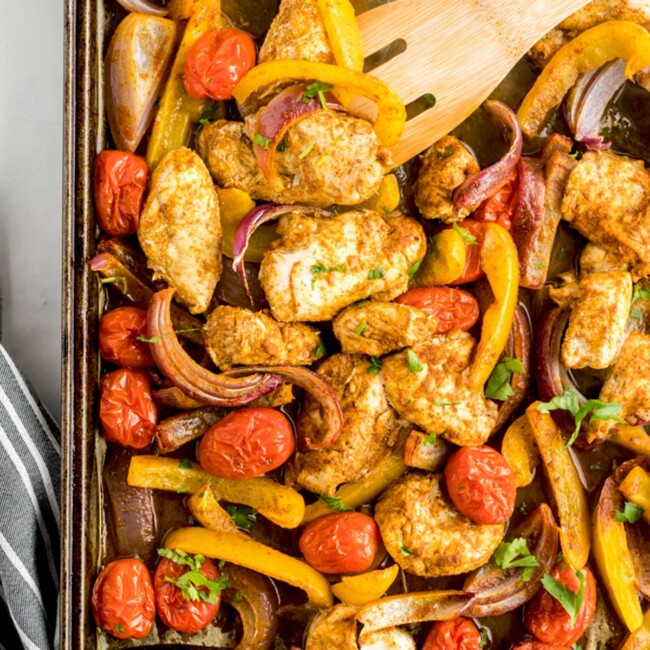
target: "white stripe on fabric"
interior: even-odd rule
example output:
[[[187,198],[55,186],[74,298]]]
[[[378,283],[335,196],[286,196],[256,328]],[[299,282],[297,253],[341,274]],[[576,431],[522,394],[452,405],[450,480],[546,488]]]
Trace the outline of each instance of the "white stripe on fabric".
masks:
[[[25,633],[19,625],[14,616],[10,608],[8,608],[9,613],[18,634],[23,644],[27,650],[43,650],[34,643],[31,640]]]
[[[3,428],[0,425],[0,443],[4,448],[21,478],[34,508],[39,529],[43,538],[51,574],[57,591],[59,587],[59,582],[57,568],[52,552],[50,535],[44,521],[33,486],[26,469]]]
[[[4,406],[12,421],[30,452],[39,470],[52,511],[58,528],[60,528],[60,510],[52,482],[51,476],[42,456],[20,418],[13,405],[6,394],[1,385],[0,388],[0,402]]]
[[[40,408],[34,399],[20,372],[7,352],[1,344],[0,351],[11,369],[14,376],[33,412],[58,455],[62,454],[60,444],[51,430],[49,425],[44,417]]]
[[[44,613],[47,615],[40,591],[33,578],[19,557],[2,533],[0,531],[0,549],[2,549],[11,563],[16,569],[35,595]]]
[[[1,643],[0,644],[0,650],[6,650],[5,646]]]
[[[54,650],[59,650],[60,646],[60,634],[59,630],[60,620],[60,615],[59,617],[61,602],[61,598],[60,593],[57,598],[57,603],[55,624],[54,639]]]

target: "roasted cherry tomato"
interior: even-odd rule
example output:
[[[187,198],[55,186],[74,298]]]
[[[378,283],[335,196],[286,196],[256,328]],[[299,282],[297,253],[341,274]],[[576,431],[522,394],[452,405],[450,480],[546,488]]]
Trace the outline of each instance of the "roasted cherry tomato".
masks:
[[[416,288],[408,291],[395,299],[395,302],[412,306],[435,316],[437,323],[437,331],[442,334],[455,330],[468,330],[477,322],[479,315],[479,308],[477,300],[468,292],[447,287]]]
[[[184,73],[184,83],[187,93],[198,100],[210,98],[220,101],[232,98],[232,90],[251,68],[255,65],[256,57],[255,43],[249,33],[236,29],[228,28],[208,32],[198,39],[187,55]]]
[[[470,620],[460,617],[451,621],[438,621],[434,623],[421,650],[480,650],[481,635],[478,629]]]
[[[120,307],[104,314],[100,320],[99,333],[99,342],[101,354],[105,361],[124,367],[141,368],[156,366],[147,343],[138,340],[137,336],[146,336],[147,313],[145,310],[133,307]]]
[[[205,628],[211,623],[219,608],[220,598],[214,603],[210,603],[200,597],[196,600],[191,600],[185,597],[180,587],[167,581],[166,578],[177,581],[182,576],[191,570],[189,566],[179,564],[167,558],[162,558],[155,571],[154,582],[155,597],[158,614],[165,625],[180,632],[187,633],[195,633]],[[206,558],[201,565],[199,571],[208,579],[216,581],[219,577],[219,573],[215,565],[211,560]],[[208,589],[200,586],[199,590],[208,593]]]
[[[101,152],[96,158],[94,168],[94,196],[97,219],[102,230],[111,235],[120,237],[133,234],[137,231],[143,204],[148,175],[148,168],[144,158],[126,152],[107,150]]]
[[[512,224],[513,213],[516,196],[516,186],[517,172],[513,170],[508,181],[493,195],[484,201],[474,213],[474,218],[483,222],[495,222],[509,230]]]
[[[447,489],[454,504],[460,512],[478,524],[494,524],[507,522],[514,510],[516,491],[515,481],[508,463],[500,453],[488,446],[480,447],[463,447],[452,454],[447,463],[445,470]]]
[[[222,478],[241,479],[256,477],[280,466],[288,460],[295,448],[295,439],[290,421],[282,413],[271,408],[258,407],[242,409],[229,414],[206,432],[199,446],[198,457],[201,466],[204,470]]]
[[[100,629],[120,639],[134,638],[139,639],[146,637],[152,628],[156,614],[152,581],[148,570],[142,561],[136,558],[113,560],[100,573],[94,585],[92,595],[92,604],[95,622]]]
[[[572,650],[570,646],[554,644],[549,644],[537,641],[529,641],[522,644],[517,645],[511,650]]]
[[[544,589],[540,590],[526,608],[524,619],[525,625],[529,632],[541,641],[548,643],[571,645],[579,639],[590,624],[594,615],[596,604],[596,583],[592,572],[585,566],[581,571],[585,579],[585,595],[576,619],[575,623],[571,622],[570,616],[559,601]],[[555,563],[550,575],[572,592],[578,593],[580,586],[580,581],[576,572],[565,561]]]
[[[120,369],[105,374],[102,378],[100,388],[101,392],[99,412],[104,436],[107,440],[124,446],[139,449],[149,446],[154,436],[157,420],[157,412],[151,394],[149,377],[141,370]]]
[[[299,540],[299,548],[308,564],[318,571],[328,574],[341,574],[358,573],[368,570],[371,566],[379,547],[381,539],[378,527],[373,518],[365,514],[354,512],[329,514],[312,522],[306,526]]]

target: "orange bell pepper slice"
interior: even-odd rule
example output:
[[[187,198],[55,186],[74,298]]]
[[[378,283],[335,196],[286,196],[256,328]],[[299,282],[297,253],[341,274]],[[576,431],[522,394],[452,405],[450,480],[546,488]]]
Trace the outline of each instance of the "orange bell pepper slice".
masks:
[[[539,462],[539,454],[535,446],[534,435],[526,415],[522,415],[511,424],[503,437],[501,453],[506,459],[511,469],[516,487],[523,487],[529,485],[533,479],[533,473]]]
[[[619,650],[647,650],[650,646],[650,606],[644,616],[642,626],[629,635]]]
[[[360,606],[365,605],[380,598],[394,582],[398,575],[399,571],[398,565],[393,565],[385,569],[372,571],[364,574],[352,576],[343,576],[341,582],[335,584],[331,587],[333,594],[342,602],[346,604]]]
[[[628,78],[650,65],[650,35],[646,29],[637,24],[627,21],[608,21],[587,30],[562,47],[548,63],[525,98],[517,114],[518,119],[525,135],[532,138],[538,135],[544,126],[550,111],[561,103],[564,96],[582,74],[599,67],[611,60],[621,58],[627,62],[626,73]]]

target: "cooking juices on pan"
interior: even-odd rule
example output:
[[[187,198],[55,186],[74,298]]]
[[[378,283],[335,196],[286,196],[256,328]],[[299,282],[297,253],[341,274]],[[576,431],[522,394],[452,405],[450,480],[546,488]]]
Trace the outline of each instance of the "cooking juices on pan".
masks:
[[[456,130],[404,167],[392,169],[391,152],[408,114],[392,89],[362,70],[364,58],[354,13],[373,5],[341,0],[288,0],[266,3],[173,0],[165,6],[128,2],[105,53],[106,109],[112,142],[94,161],[94,203],[101,238],[91,263],[107,302],[98,329],[103,368],[99,386],[99,434],[106,441],[102,473],[104,523],[92,607],[102,647],[185,645],[202,647],[468,650],[638,649],[650,647],[650,534],[650,384],[649,283],[650,175],[644,164],[650,81],[640,70],[650,64],[649,17],[623,3],[603,12],[588,5],[536,45],[489,101]],[[373,117],[352,106],[358,96],[377,104]]]

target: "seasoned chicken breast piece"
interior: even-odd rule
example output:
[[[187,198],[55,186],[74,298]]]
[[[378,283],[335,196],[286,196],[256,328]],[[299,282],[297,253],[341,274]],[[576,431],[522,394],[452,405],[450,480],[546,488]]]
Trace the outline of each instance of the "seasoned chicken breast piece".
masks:
[[[224,370],[236,365],[310,365],[321,355],[324,349],[320,333],[316,328],[300,323],[280,323],[273,318],[268,311],[253,312],[246,309],[229,306],[218,306],[209,316],[204,330],[206,347],[213,361],[217,367]]]
[[[260,270],[260,280],[274,317],[281,321],[324,321],[332,319],[340,310],[355,302],[372,296],[381,300],[391,300],[408,289],[408,269],[425,254],[426,240],[423,230],[415,220],[402,216],[389,217],[370,211],[349,211],[330,218],[316,217],[295,213],[286,214],[279,220],[278,231],[280,236],[265,253]]]
[[[622,262],[650,262],[650,173],[646,170],[642,161],[634,160],[605,151],[597,152],[587,152],[570,174],[562,204],[563,218],[588,239],[605,250],[616,254]]]
[[[416,650],[416,645],[412,636],[404,630],[398,627],[391,627],[366,633],[362,630],[359,636],[359,650]]]
[[[585,277],[590,274],[594,273],[612,271],[622,271],[629,270],[630,265],[621,261],[619,257],[614,253],[609,252],[592,243],[587,243],[580,254],[579,260],[580,276]]]
[[[358,650],[357,640],[357,625],[355,617],[359,609],[358,607],[342,604],[338,604],[318,614],[312,621],[308,629],[305,650]]]
[[[161,278],[176,290],[178,299],[193,313],[201,313],[207,310],[222,270],[221,253],[222,237],[218,198],[210,175],[200,157],[187,148],[181,148],[167,153],[152,174],[149,194],[141,216],[138,232],[138,239],[156,279]]]
[[[425,152],[421,158],[421,165],[418,177],[414,187],[415,202],[423,216],[428,219],[439,219],[448,223],[464,219],[470,212],[466,210],[455,213],[453,209],[453,191],[464,182],[468,176],[478,172],[480,168],[473,156],[468,150],[457,138],[447,135],[440,139]]]
[[[257,132],[255,115],[247,117],[245,124],[220,120],[202,129],[198,139],[198,150],[218,185],[225,188],[234,187],[248,192],[253,198],[278,203],[297,203],[327,206],[335,204],[355,205],[371,197],[377,191],[385,171],[392,166],[390,151],[379,143],[370,123],[335,110],[315,112],[292,125],[286,134],[284,150],[275,153],[275,163],[279,181],[278,188],[272,186],[258,166],[251,141]]]
[[[268,31],[259,53],[259,63],[274,60],[293,59],[327,63],[335,63],[326,32],[316,0],[282,0],[279,10]]]
[[[494,428],[497,418],[497,405],[467,386],[468,372],[475,345],[472,337],[468,332],[455,331],[448,334],[434,337],[428,342],[413,347],[412,352],[423,369],[418,370],[409,359],[408,351],[398,352],[383,359],[381,372],[389,402],[401,417],[418,426],[428,433],[438,435],[455,444],[463,446],[479,446],[485,443]]]
[[[325,450],[298,451],[292,466],[288,467],[285,476],[287,482],[316,493],[333,494],[339,484],[363,479],[380,461],[389,455],[401,437],[405,437],[410,427],[401,425],[394,410],[389,406],[380,375],[368,371],[371,366],[368,357],[336,354],[321,362],[316,372],[328,382],[340,400],[344,421],[343,429],[338,439]],[[323,413],[317,401],[307,393],[297,421],[298,438],[316,438],[319,431],[323,431]]]
[[[380,356],[396,350],[426,342],[437,333],[437,322],[435,317],[415,307],[391,302],[372,301],[348,307],[337,316],[333,322],[334,333],[341,344],[343,352],[350,354],[365,354],[371,356]]]
[[[632,299],[632,279],[630,273],[625,271],[609,271],[611,272],[594,273],[581,280],[578,286],[577,295],[573,304],[568,327],[561,348],[562,360],[567,368],[579,368],[590,367],[596,369],[607,368],[612,364],[623,342]]]
[[[607,378],[601,390],[600,399],[609,403],[617,403],[622,405],[618,415],[632,425],[640,425],[650,421],[650,375],[648,371],[650,364],[650,335],[631,332],[621,348],[619,356],[610,374]],[[612,419],[602,421],[590,421],[588,435],[590,441],[597,438],[603,439],[608,437],[610,430],[618,424]]]
[[[505,531],[505,524],[485,525],[476,524],[457,510],[446,493],[441,475],[419,472],[409,472],[385,491],[375,507],[375,519],[379,527],[384,544],[388,552],[405,571],[421,576],[432,577],[455,575],[470,571],[486,563],[503,539]]]

